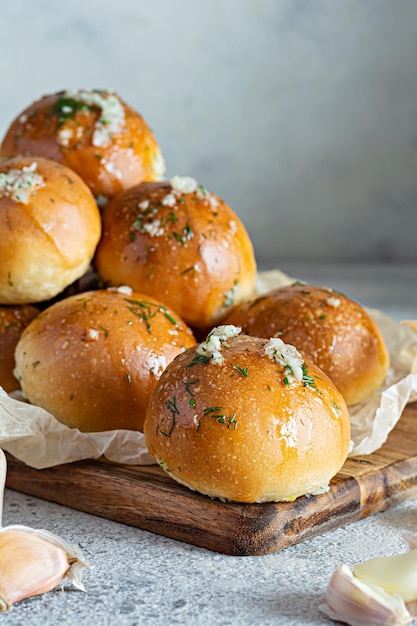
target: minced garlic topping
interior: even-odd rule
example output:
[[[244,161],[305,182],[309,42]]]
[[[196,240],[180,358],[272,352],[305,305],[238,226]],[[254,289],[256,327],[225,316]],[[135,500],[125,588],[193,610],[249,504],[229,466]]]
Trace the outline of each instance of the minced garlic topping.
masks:
[[[164,233],[164,229],[162,226],[161,220],[157,219],[153,221],[146,223],[142,225],[141,231],[144,232],[148,233],[151,237],[158,237],[163,235]]]
[[[125,123],[125,116],[123,106],[119,98],[112,92],[102,92],[91,90],[67,90],[63,97],[81,102],[89,106],[98,106],[101,110],[101,115],[95,125],[92,142],[94,146],[101,147],[110,143],[112,135],[121,131]],[[106,93],[106,97],[103,97],[102,93]]]
[[[220,363],[225,359],[221,353],[223,343],[228,339],[237,336],[241,332],[241,328],[233,325],[222,325],[213,329],[209,334],[205,342],[200,343],[196,351],[197,354],[211,358],[214,363]]]
[[[171,178],[170,183],[172,188],[183,193],[191,193],[196,191],[198,187],[198,183],[194,178],[187,176],[180,176],[176,175]]]
[[[163,206],[168,206],[173,207],[175,206],[177,201],[175,197],[172,193],[169,193],[163,198],[162,203]]]
[[[168,194],[165,199],[168,202],[163,202],[164,205],[171,201],[171,197],[175,198],[179,194],[196,193],[198,199],[202,200],[210,205],[214,215],[217,215],[218,207],[220,203],[217,197],[212,193],[207,190],[204,186],[199,184],[194,178],[187,176],[180,176],[176,175],[171,178],[170,182],[172,189],[172,194]],[[168,206],[175,206],[173,204]]]
[[[99,331],[95,329],[89,328],[87,330],[87,340],[90,341],[97,341],[99,338]]]
[[[0,173],[0,197],[7,196],[13,200],[24,204],[28,204],[30,196],[45,184],[43,177],[36,172],[38,163],[34,162],[31,165],[22,167],[22,169],[17,169],[11,168],[5,173]]]
[[[133,293],[133,289],[129,286],[125,285],[120,285],[122,286],[114,287],[110,287],[109,286],[108,291],[127,295],[131,295]]]
[[[286,368],[286,373],[289,377],[292,376],[298,381],[302,381],[303,377],[303,371],[302,366],[304,362],[300,352],[293,346],[289,344],[285,344],[280,338],[275,337],[270,339],[269,341],[265,346],[265,352],[270,359],[274,361],[275,360]]]
[[[63,146],[68,146],[70,141],[73,137],[73,132],[71,129],[63,128],[58,131],[58,136],[59,144]]]
[[[338,298],[333,297],[329,297],[326,301],[328,305],[332,306],[337,308],[341,304],[341,300]]]

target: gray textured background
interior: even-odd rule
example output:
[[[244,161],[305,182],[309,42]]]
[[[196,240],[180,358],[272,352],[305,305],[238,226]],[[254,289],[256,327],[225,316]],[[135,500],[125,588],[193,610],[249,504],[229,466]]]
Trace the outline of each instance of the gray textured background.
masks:
[[[3,135],[12,118],[38,96],[63,88],[94,87],[113,88],[148,120],[163,150],[169,174],[189,174],[223,197],[236,211],[247,226],[259,259],[339,261],[414,262],[417,257],[417,1],[407,0],[119,0],[115,3],[87,0],[2,0],[0,26],[0,69],[2,80],[0,103],[0,131]]]

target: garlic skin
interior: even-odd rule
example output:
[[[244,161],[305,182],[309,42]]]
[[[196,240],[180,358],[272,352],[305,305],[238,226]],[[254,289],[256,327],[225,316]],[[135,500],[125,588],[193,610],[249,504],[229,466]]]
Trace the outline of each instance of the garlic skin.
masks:
[[[39,530],[20,525],[13,525],[0,530],[0,611],[9,610],[13,604],[20,600],[52,590],[67,577],[77,589],[84,590],[81,580],[81,568],[87,565],[78,549],[71,546],[54,534],[44,530]]]
[[[329,583],[326,593],[326,604],[319,607],[329,618],[354,626],[404,626],[413,622],[413,617],[408,610],[403,599],[398,595],[390,595],[384,589],[362,581],[354,575],[347,565],[342,564],[335,571]]]
[[[407,543],[408,547],[410,550],[417,549],[417,535],[414,534],[408,531],[403,531],[402,536],[403,540]]]

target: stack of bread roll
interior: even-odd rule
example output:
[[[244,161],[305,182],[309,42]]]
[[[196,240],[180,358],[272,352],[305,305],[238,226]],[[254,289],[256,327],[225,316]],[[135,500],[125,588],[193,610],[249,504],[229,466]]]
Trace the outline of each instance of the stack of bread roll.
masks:
[[[209,496],[242,502],[286,500],[323,491],[347,458],[351,431],[347,406],[368,397],[383,381],[388,367],[388,354],[378,328],[360,304],[324,288],[296,285],[255,298],[256,261],[250,237],[238,214],[215,193],[188,175],[164,179],[164,162],[160,148],[144,119],[112,91],[83,89],[44,96],[19,113],[6,132],[0,148],[0,319],[0,342],[10,347],[1,354],[0,383],[8,392],[20,388],[29,402],[43,407],[68,426],[88,432],[125,428],[143,432],[151,455],[172,478]]]

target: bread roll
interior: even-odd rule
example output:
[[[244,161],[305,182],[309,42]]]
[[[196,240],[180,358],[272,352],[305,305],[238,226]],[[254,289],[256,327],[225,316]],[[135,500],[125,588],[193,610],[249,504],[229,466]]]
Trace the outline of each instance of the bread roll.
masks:
[[[85,273],[90,264],[101,233],[101,219],[97,205],[89,189],[78,176],[68,168],[47,159],[17,156],[9,159],[0,159],[0,304],[20,304],[35,303],[52,298]]]
[[[131,291],[126,287],[118,290],[98,290],[72,296],[53,305],[32,321],[22,335],[16,348],[16,374],[25,395],[31,403],[43,407],[66,425],[85,431],[102,431],[116,429],[142,430],[146,407],[154,385],[169,362],[177,355],[195,343],[192,333],[184,323],[162,304],[153,299]]]
[[[285,500],[290,501],[302,495],[320,493],[342,466],[347,456],[350,443],[350,422],[344,399],[329,378],[317,367],[279,339],[269,340],[246,336],[233,336],[240,330],[231,325],[216,327],[206,341],[178,356],[167,368],[156,385],[147,410],[144,432],[149,451],[162,468],[174,479],[192,489],[212,497],[247,503]]]
[[[28,305],[22,306],[0,306],[0,386],[8,393],[20,389],[20,385],[14,375],[15,361],[14,355],[16,346],[23,331],[29,323],[40,311],[35,307]]]
[[[298,348],[306,358],[310,359],[330,377],[343,395],[348,406],[358,403],[372,394],[383,382],[389,367],[389,355],[383,338],[377,325],[361,305],[344,295],[331,289],[304,284],[296,283],[289,286],[280,287],[260,296],[252,302],[236,308],[226,319],[225,323],[240,325],[245,333],[260,337],[279,337]]]
[[[191,326],[197,328],[212,326],[225,315],[232,305],[247,300],[253,294],[256,266],[253,248],[246,229],[233,210],[216,195],[209,192],[190,177],[175,177],[169,182],[143,183],[115,197],[103,211],[103,234],[96,252],[94,263],[99,274],[104,281],[112,285],[127,284],[164,302],[172,308]]]
[[[0,151],[2,156],[21,154],[47,157],[70,167],[85,181],[100,202],[107,198],[144,180],[159,180],[163,175],[165,168],[161,151],[150,129],[140,114],[125,103],[114,93],[105,90],[70,90],[44,96],[33,103],[17,116],[8,129],[2,143]]]

